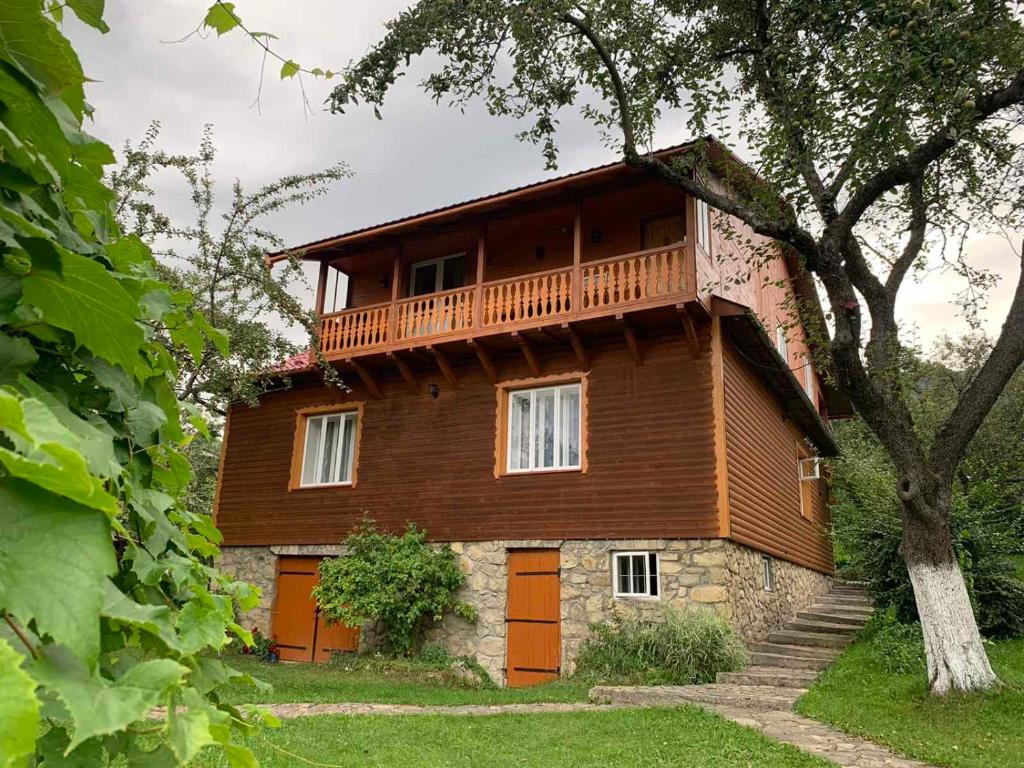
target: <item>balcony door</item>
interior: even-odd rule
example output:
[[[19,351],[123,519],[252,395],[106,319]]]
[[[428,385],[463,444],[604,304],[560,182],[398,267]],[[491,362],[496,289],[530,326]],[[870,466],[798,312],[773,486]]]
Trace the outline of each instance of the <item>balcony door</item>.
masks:
[[[465,286],[466,268],[466,255],[461,253],[411,264],[410,287],[412,297],[425,296]],[[410,324],[403,330],[406,336],[423,336],[453,330],[454,322],[455,305],[458,300],[458,295],[448,295],[435,298],[425,298],[415,304],[409,318]]]
[[[465,284],[466,266],[466,257],[464,253],[460,253],[439,258],[417,262],[411,265],[410,287],[412,296],[417,296],[444,291],[460,287]]]

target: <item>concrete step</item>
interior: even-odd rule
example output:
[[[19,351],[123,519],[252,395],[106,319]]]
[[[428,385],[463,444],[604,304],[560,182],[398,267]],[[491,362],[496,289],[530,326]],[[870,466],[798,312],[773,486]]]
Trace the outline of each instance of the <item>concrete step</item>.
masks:
[[[874,612],[873,606],[863,606],[838,603],[827,603],[823,601],[817,601],[806,610],[817,611],[821,610],[839,613],[844,615],[859,616],[867,618],[871,616]]]
[[[752,666],[740,672],[722,673],[717,674],[717,683],[750,686],[766,686],[782,688],[799,688],[804,689],[810,686],[818,674],[817,670],[798,669],[783,667],[770,667]]]
[[[815,658],[808,657],[754,652],[750,656],[751,664],[763,667],[785,668],[792,670],[805,670],[817,673],[826,668],[832,663],[831,659]]]
[[[854,636],[843,634],[830,634],[784,629],[770,634],[768,638],[769,642],[775,643],[835,648],[844,648],[852,642]]]
[[[596,686],[590,690],[591,702],[607,704],[629,704],[637,706],[674,706],[686,703],[704,703],[738,707],[755,710],[790,710],[797,699],[804,693],[804,689],[754,685],[748,686],[729,684],[709,684],[685,686]]]
[[[847,624],[801,619],[795,619],[784,624],[784,630],[815,633],[820,634],[854,635],[859,631],[859,627]]]
[[[869,595],[869,591],[865,587],[847,586],[833,586],[829,593],[836,594],[844,594]]]
[[[860,616],[853,616],[838,612],[833,612],[826,609],[809,609],[811,610],[801,612],[796,615],[796,619],[801,620],[837,624],[843,624],[852,626],[860,629],[866,624],[866,617]]]
[[[845,605],[854,607],[873,608],[873,603],[869,598],[844,595],[823,595],[817,598],[817,602],[826,604],[839,605]]]
[[[761,653],[785,656],[792,656],[804,658],[820,659],[828,661],[833,660],[839,655],[840,651],[834,648],[792,645],[765,642],[763,643],[754,643],[749,646],[749,650],[753,653]]]

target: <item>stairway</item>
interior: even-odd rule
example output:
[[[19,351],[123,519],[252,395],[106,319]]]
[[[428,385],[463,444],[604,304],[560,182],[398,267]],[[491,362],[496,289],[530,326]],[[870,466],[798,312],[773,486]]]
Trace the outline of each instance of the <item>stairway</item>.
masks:
[[[822,596],[810,607],[769,635],[768,641],[751,645],[750,666],[741,672],[721,673],[716,677],[719,684],[734,686],[751,686],[793,689],[797,698],[847,645],[851,643],[873,612],[872,603],[866,591],[860,585],[837,581],[829,593]]]
[[[750,666],[741,672],[719,673],[716,684],[654,687],[597,686],[589,693],[594,702],[651,706],[670,706],[688,702],[753,710],[789,710],[823,669],[852,642],[873,611],[872,603],[866,591],[859,584],[835,581],[830,592],[819,597],[815,603],[768,636],[768,641],[750,645]]]

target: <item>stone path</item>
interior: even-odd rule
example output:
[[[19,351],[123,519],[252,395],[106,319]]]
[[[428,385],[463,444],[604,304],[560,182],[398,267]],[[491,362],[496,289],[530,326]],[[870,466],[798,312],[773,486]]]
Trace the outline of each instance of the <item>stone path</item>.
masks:
[[[611,707],[603,704],[576,702],[572,703],[536,703],[489,705],[440,705],[434,706],[364,703],[290,703],[262,705],[277,717],[286,719],[299,717],[321,715],[429,715],[433,714],[475,716],[510,714],[543,714],[588,711],[606,711]],[[614,704],[611,709],[636,708],[625,704]]]

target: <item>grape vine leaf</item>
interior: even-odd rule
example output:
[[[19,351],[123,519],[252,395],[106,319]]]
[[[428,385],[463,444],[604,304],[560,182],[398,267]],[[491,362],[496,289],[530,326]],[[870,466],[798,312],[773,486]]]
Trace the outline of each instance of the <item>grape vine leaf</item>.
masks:
[[[23,281],[23,295],[26,300],[41,311],[46,322],[73,333],[77,341],[95,354],[133,373],[140,361],[139,351],[144,341],[143,330],[134,322],[139,310],[137,304],[111,274],[97,261],[64,250],[60,255],[60,273],[45,269],[35,270]]]
[[[233,3],[225,2],[215,2],[208,10],[206,17],[204,18],[203,25],[216,30],[218,37],[226,33],[239,26],[240,20],[234,10],[235,7]]]
[[[0,384],[10,383],[15,380],[18,374],[29,370],[38,361],[38,356],[29,341],[22,337],[12,337],[0,331]]]
[[[24,624],[34,621],[39,631],[66,645],[90,663],[95,663],[100,647],[99,613],[103,603],[105,577],[117,572],[117,563],[110,543],[111,533],[110,524],[105,514],[70,501],[20,479],[4,476],[0,481],[0,599],[0,608]]]
[[[40,656],[32,667],[35,678],[46,687],[55,691],[68,709],[74,723],[74,733],[68,747],[69,752],[82,742],[94,736],[116,732],[133,723],[144,719],[149,711],[166,697],[170,690],[180,684],[189,669],[170,659],[155,659],[141,662],[133,666],[113,681],[89,671],[76,656],[60,645],[42,646]]]
[[[0,688],[3,692],[0,701],[0,768],[23,764],[21,758],[33,752],[39,724],[39,702],[35,694],[36,684],[21,667],[24,657],[15,651],[4,638],[0,636]]]

